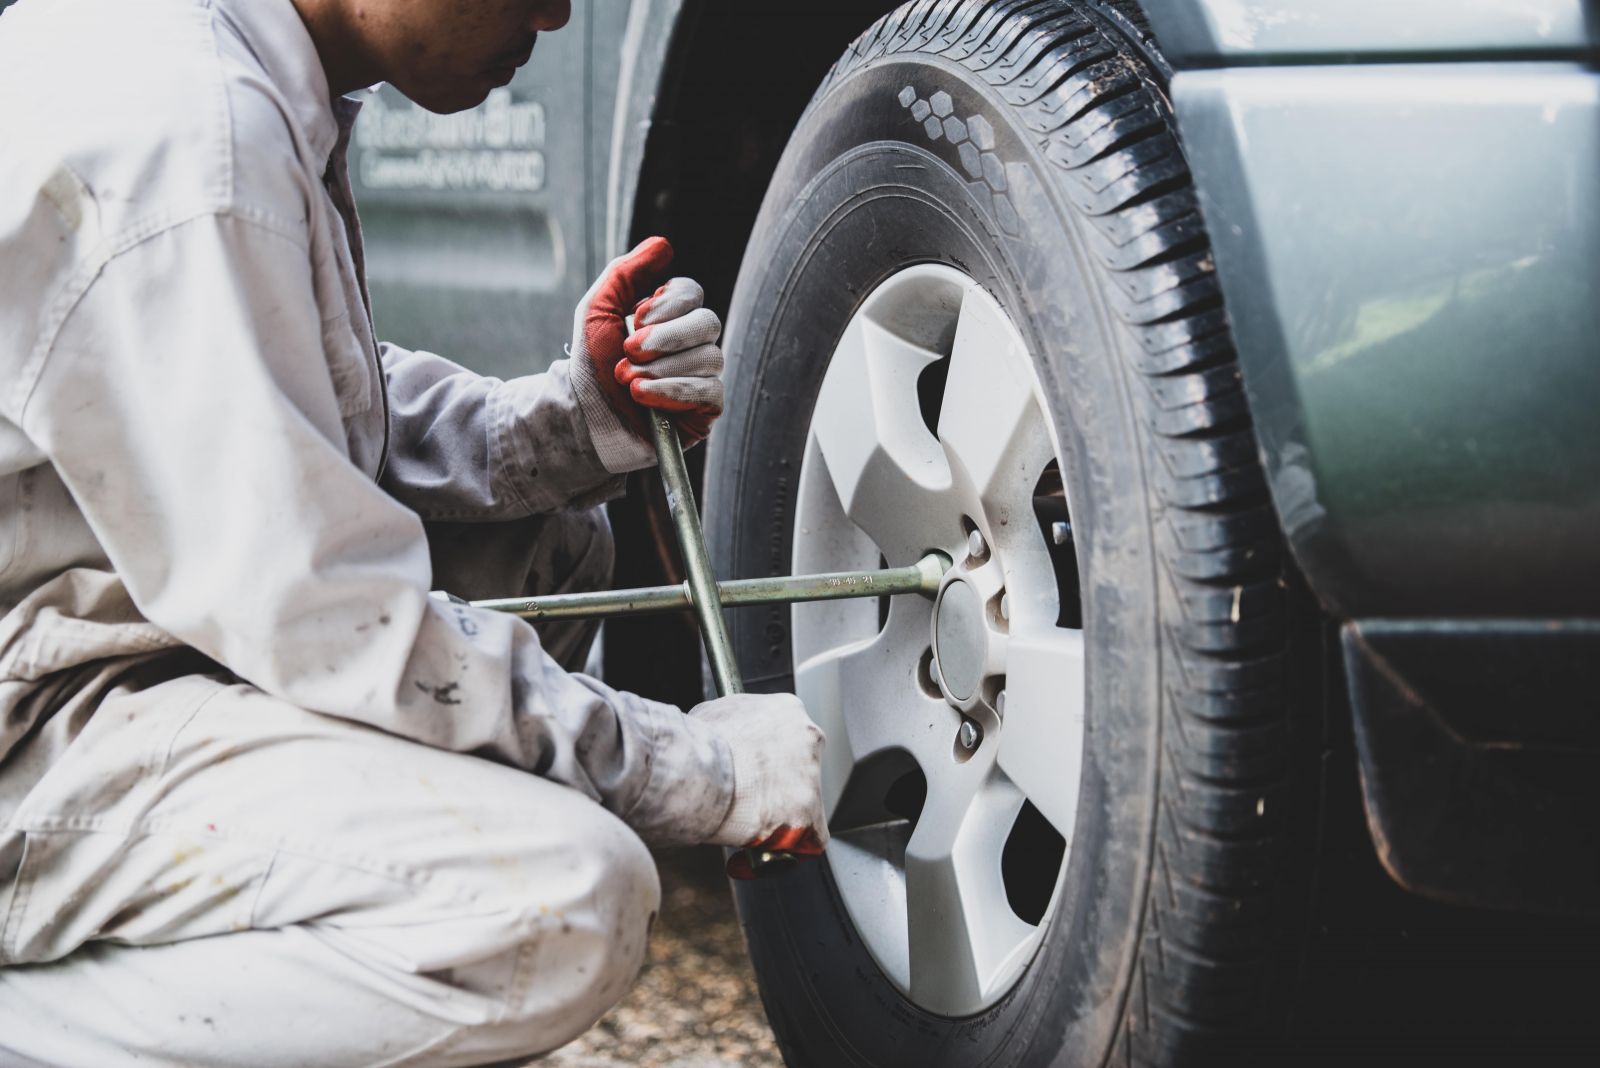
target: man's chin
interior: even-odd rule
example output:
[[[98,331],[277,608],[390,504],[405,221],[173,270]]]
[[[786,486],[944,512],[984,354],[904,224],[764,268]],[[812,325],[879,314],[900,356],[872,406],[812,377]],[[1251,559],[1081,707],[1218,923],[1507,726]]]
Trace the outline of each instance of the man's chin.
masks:
[[[402,88],[402,93],[419,106],[435,114],[453,114],[473,108],[484,102],[493,89],[508,83],[510,79],[500,81],[488,74],[469,81],[465,79],[443,86],[437,86],[413,90]]]

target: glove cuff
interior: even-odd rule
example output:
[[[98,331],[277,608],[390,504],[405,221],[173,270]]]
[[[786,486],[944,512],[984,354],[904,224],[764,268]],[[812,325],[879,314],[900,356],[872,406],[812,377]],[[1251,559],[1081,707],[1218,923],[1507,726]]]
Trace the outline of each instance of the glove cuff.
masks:
[[[596,455],[602,466],[611,474],[622,474],[652,466],[656,461],[654,446],[625,424],[612,407],[602,387],[595,377],[595,371],[586,354],[575,352],[570,362],[570,382],[578,403],[579,411]]]
[[[759,840],[763,831],[761,806],[754,797],[747,796],[748,792],[741,792],[739,779],[740,771],[738,756],[736,752],[733,759],[734,781],[733,802],[722,822],[709,841],[715,844],[736,848],[751,844]]]

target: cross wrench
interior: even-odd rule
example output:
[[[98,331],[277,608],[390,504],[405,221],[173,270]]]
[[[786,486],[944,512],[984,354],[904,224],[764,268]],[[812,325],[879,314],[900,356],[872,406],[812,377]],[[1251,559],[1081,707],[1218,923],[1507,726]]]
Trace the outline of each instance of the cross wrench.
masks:
[[[533,622],[596,618],[665,612],[691,608],[695,611],[719,695],[743,692],[742,680],[731,647],[722,612],[723,605],[780,604],[858,598],[881,598],[914,593],[933,599],[952,563],[943,553],[932,551],[913,565],[887,569],[715,582],[678,435],[668,420],[651,411],[652,434],[688,580],[681,585],[467,601],[440,591],[432,595],[487,610],[515,615]],[[765,875],[788,869],[797,859],[785,851],[742,849],[753,873]]]
[[[912,565],[887,569],[720,581],[717,585],[723,607],[801,603],[862,598],[878,598],[914,593],[934,598],[952,561],[942,553],[931,552]],[[535,623],[550,621],[656,614],[692,609],[694,601],[685,582],[678,585],[591,591],[470,601],[473,607],[515,615]]]
[[[726,627],[719,590],[715,580],[678,433],[670,420],[653,408],[649,412],[660,471],[677,534],[687,582],[718,696],[743,693],[744,687]],[[793,867],[797,858],[789,852],[748,847],[742,851],[755,878],[774,875]]]

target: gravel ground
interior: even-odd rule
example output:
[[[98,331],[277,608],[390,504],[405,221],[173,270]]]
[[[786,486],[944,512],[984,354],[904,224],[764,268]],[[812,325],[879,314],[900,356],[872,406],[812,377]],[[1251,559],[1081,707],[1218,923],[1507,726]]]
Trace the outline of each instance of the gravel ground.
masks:
[[[592,1030],[568,1046],[535,1063],[541,1068],[783,1068],[759,1000],[718,849],[670,850],[657,855],[662,885],[662,905],[643,972],[630,994]]]

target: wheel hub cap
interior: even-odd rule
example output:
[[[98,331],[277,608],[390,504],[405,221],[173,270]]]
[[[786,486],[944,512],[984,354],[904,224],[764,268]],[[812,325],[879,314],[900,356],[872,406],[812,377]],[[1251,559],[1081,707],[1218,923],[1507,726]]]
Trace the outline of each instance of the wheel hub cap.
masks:
[[[981,605],[971,585],[958,579],[944,587],[935,610],[935,661],[938,679],[947,698],[954,704],[964,704],[977,694],[988,652]]]

